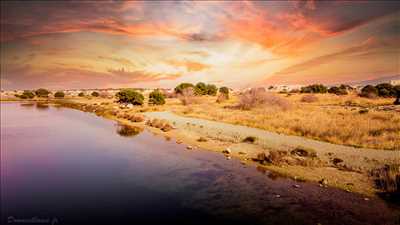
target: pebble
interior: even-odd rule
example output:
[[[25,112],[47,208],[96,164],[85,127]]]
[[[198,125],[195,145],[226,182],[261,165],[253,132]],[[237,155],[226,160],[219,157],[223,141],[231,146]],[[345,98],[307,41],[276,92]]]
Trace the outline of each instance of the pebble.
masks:
[[[364,198],[365,201],[369,201],[369,198]]]
[[[232,158],[229,156],[226,157],[228,161],[229,160]]]
[[[300,185],[296,184],[292,186],[295,188],[300,188]]]
[[[189,145],[190,146],[185,147],[189,150],[192,150],[193,148],[193,147]]]
[[[280,198],[282,196],[278,194],[274,196],[277,198]]]

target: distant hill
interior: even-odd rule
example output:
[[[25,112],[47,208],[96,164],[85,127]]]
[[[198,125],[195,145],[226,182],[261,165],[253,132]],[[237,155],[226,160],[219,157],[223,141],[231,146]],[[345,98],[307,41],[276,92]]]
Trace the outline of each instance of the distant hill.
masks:
[[[392,75],[394,76],[383,77],[385,78],[374,79],[361,81],[352,82],[348,82],[345,84],[354,85],[375,85],[381,83],[388,83],[392,80],[400,80],[400,75]]]

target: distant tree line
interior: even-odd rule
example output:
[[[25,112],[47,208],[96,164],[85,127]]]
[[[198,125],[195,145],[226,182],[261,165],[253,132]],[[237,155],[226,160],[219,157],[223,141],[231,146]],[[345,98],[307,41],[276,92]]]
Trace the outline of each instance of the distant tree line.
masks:
[[[193,88],[195,95],[207,95],[214,96],[217,94],[218,90],[218,88],[213,84],[206,84],[202,82],[200,82],[195,85],[194,85],[190,83],[182,83],[175,87],[175,89],[174,89],[176,94],[183,94],[183,90],[189,88]]]

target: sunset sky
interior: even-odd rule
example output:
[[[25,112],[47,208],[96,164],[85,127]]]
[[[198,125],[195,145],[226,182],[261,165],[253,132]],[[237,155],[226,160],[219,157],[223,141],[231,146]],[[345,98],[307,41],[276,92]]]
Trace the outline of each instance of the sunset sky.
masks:
[[[1,89],[31,89],[41,87],[56,89],[75,88],[146,87],[172,87],[181,82],[205,82],[234,87],[244,87],[275,84],[302,84],[317,83],[332,84],[382,78],[400,74],[400,3],[393,1],[265,1],[204,1],[192,2],[182,1],[158,2],[116,1],[70,2],[31,1],[27,2],[1,2]]]

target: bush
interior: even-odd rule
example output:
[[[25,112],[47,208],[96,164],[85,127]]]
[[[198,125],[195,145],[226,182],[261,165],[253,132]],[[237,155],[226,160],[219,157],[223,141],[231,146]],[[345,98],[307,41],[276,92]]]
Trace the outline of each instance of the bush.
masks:
[[[392,85],[388,83],[382,83],[375,86],[378,92],[378,96],[383,97],[395,97],[396,95],[396,91]]]
[[[325,85],[319,84],[314,84],[312,85],[311,85],[304,87],[301,88],[301,93],[326,93],[327,91],[327,87],[323,86]]]
[[[246,110],[259,106],[276,106],[284,110],[286,110],[290,108],[290,104],[287,100],[282,98],[279,96],[269,92],[266,92],[264,88],[252,88],[244,93],[240,96],[238,108]]]
[[[57,91],[54,95],[54,97],[59,98],[64,98],[65,95],[64,92],[60,91]]]
[[[158,90],[154,90],[154,91],[150,93],[149,98],[149,104],[157,105],[161,105],[165,104],[165,97],[163,93]]]
[[[19,97],[23,99],[32,99],[36,96],[35,95],[32,91],[26,90],[25,90],[22,95],[18,95],[17,97]]]
[[[77,95],[80,97],[84,97],[86,95],[82,92],[81,92]]]
[[[339,95],[347,95],[348,93],[346,89],[347,89],[346,86],[342,85],[340,87],[336,87],[336,86],[329,88],[328,93]]]
[[[49,97],[47,96],[51,93],[49,91],[43,88],[41,88],[35,91],[36,96],[41,97]]]
[[[99,97],[100,94],[97,92],[95,91],[90,94],[94,97]]]
[[[130,126],[122,124],[118,124],[117,129],[117,133],[121,136],[126,137],[130,137],[138,135],[141,131],[142,133],[142,129],[138,127]]]
[[[225,87],[221,87],[219,90],[219,93],[222,94],[226,95],[228,99],[229,97],[229,88]]]
[[[207,89],[207,85],[205,83],[201,82],[197,83],[194,90],[195,90],[195,94],[198,95],[206,95],[208,90]]]
[[[255,142],[257,138],[253,136],[248,136],[241,141],[243,142],[250,143],[254,143]]]
[[[118,102],[121,103],[129,103],[135,105],[143,105],[144,97],[141,93],[134,91],[136,90],[130,89],[124,89],[117,93],[116,96],[118,98]]]
[[[192,104],[195,102],[195,94],[193,86],[188,88],[184,88],[182,92],[178,97],[181,101],[183,105],[187,105]]]
[[[184,89],[190,88],[194,88],[194,85],[190,83],[182,83],[180,84],[174,89],[176,94],[182,94]]]
[[[378,96],[378,91],[375,87],[371,85],[366,85],[368,86],[363,87],[360,94],[361,97],[372,98],[374,98]]]
[[[400,85],[396,85],[395,87],[394,85],[394,89],[396,93],[396,99],[394,103],[396,105],[400,105]]]
[[[218,89],[215,85],[211,84],[208,84],[207,87],[207,95],[215,96],[217,94],[218,90]]]
[[[316,102],[318,101],[318,97],[314,95],[310,94],[308,95],[306,95],[301,98],[301,102],[311,103]]]

